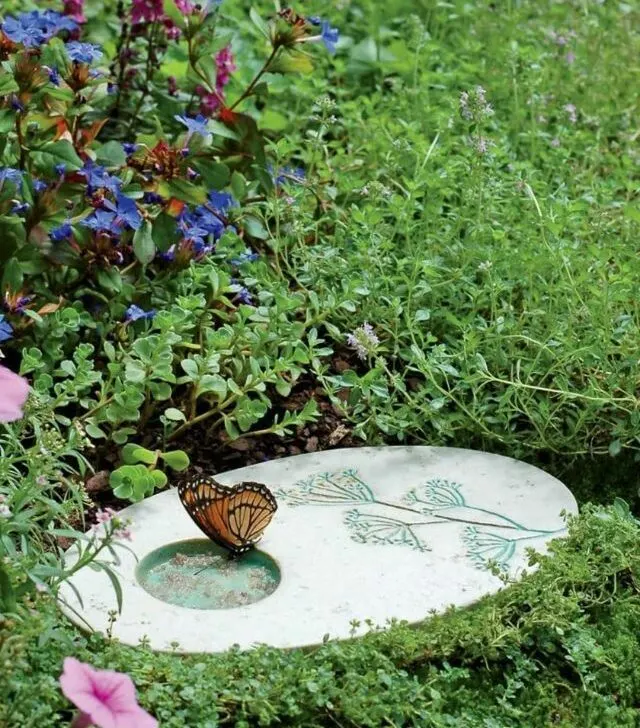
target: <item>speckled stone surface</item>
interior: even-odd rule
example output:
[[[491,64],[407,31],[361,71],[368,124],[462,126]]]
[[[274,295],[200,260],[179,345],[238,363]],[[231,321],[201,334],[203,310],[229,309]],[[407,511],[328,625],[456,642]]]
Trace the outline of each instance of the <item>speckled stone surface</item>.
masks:
[[[501,588],[501,581],[488,570],[494,562],[516,577],[527,564],[526,547],[544,552],[546,541],[563,535],[565,524],[560,512],[577,513],[576,499],[560,481],[533,466],[508,458],[464,449],[421,447],[386,447],[336,450],[292,457],[244,468],[215,476],[224,485],[249,480],[265,483],[276,493],[279,508],[259,547],[277,561],[281,571],[281,583],[272,594],[256,603],[224,610],[195,610],[168,604],[153,597],[136,582],[136,558],[123,549],[118,570],[124,593],[123,611],[114,624],[112,634],[124,643],[136,645],[145,636],[155,650],[168,650],[174,642],[182,652],[218,652],[237,644],[246,649],[260,642],[284,648],[317,644],[324,638],[349,638],[352,620],[370,620],[381,627],[393,618],[416,622],[451,605],[465,605]],[[132,549],[139,559],[162,545],[202,536],[181,505],[175,488],[125,509],[121,514],[134,520]],[[80,614],[85,624],[70,609],[62,607],[74,622],[104,632],[108,624],[108,612],[116,608],[115,594],[105,574],[86,568],[77,573],[72,581],[83,597],[84,609],[68,586],[63,589],[63,598]]]

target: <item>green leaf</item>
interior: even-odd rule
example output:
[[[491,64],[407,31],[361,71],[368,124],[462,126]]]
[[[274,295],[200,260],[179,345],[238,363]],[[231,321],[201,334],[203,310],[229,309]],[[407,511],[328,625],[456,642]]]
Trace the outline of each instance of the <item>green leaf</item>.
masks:
[[[204,159],[205,160],[194,160],[192,165],[200,174],[207,188],[208,189],[221,190],[228,185],[231,177],[229,167],[225,164]]]
[[[124,166],[126,163],[127,157],[122,146],[119,142],[112,140],[102,145],[97,151],[96,162],[105,166],[115,168]]]
[[[270,72],[283,74],[294,73],[302,73],[307,74],[312,72],[314,67],[310,56],[305,52],[295,49],[289,49],[287,48],[282,50],[277,58],[269,67]]]
[[[168,214],[163,212],[154,219],[152,229],[152,237],[157,249],[162,252],[167,252],[171,246],[179,240],[179,234],[175,218]]]
[[[26,240],[26,232],[22,220],[17,217],[0,216],[0,263],[11,258],[18,248],[22,246]]]
[[[160,454],[162,459],[163,459],[167,466],[176,471],[182,471],[189,467],[190,461],[188,455],[180,450],[178,451],[172,451]]]
[[[0,77],[0,96],[5,96],[20,90],[19,87],[14,78],[11,74],[7,73],[3,73]]]
[[[86,423],[84,427],[87,434],[93,439],[103,439],[107,437],[106,433],[99,427],[96,424]]]
[[[167,408],[164,413],[165,417],[171,421],[177,422],[182,421],[186,421],[185,415],[179,410],[175,408]]]
[[[143,265],[148,265],[155,257],[156,248],[152,233],[152,225],[150,221],[145,220],[135,233],[133,240],[133,249],[137,259]]]
[[[15,612],[17,605],[15,596],[15,592],[8,574],[2,564],[0,562],[0,605],[2,608],[0,611],[7,613]]]
[[[215,393],[219,399],[223,399],[226,395],[227,391],[227,387],[225,379],[218,374],[213,375],[203,375],[198,384],[198,395],[210,392]]]
[[[147,449],[134,443],[129,443],[122,449],[122,458],[124,463],[131,465],[138,463],[144,463],[148,465],[154,465],[157,461],[157,453]]]
[[[67,170],[72,171],[79,170],[83,165],[82,161],[69,141],[63,140],[47,143],[38,149],[33,150],[34,161],[40,161],[40,166],[44,166],[48,172],[52,173],[55,166],[62,163],[66,165]]]
[[[18,292],[22,287],[24,277],[22,267],[17,258],[13,257],[4,265],[2,272],[2,282],[1,280],[2,291],[6,291],[8,289],[12,292]]]
[[[245,198],[246,194],[247,187],[245,179],[241,173],[234,171],[231,177],[231,188],[234,196],[238,201],[242,201]]]
[[[102,562],[94,562],[107,575],[112,585],[116,596],[116,600],[118,609],[118,613],[122,613],[123,598],[123,594],[121,585],[117,576],[108,565]]]
[[[225,429],[227,433],[231,440],[235,440],[241,437],[241,434],[235,425],[232,419],[228,417],[224,417],[224,423]]]
[[[610,456],[614,457],[620,454],[622,450],[622,445],[621,440],[617,439],[612,441],[609,445],[608,449]]]
[[[168,481],[168,479],[165,473],[159,470],[153,470],[151,474],[153,481],[155,487],[162,487],[166,485]]]
[[[207,193],[205,189],[186,180],[178,179],[161,181],[158,185],[158,193],[165,197],[172,197],[190,204],[201,205],[206,201]]]
[[[264,240],[268,238],[269,234],[267,230],[259,219],[248,215],[243,218],[243,224],[246,232],[252,237],[257,239]]]
[[[251,20],[265,38],[270,39],[270,32],[268,24],[267,24],[254,7],[251,7],[249,13]]]

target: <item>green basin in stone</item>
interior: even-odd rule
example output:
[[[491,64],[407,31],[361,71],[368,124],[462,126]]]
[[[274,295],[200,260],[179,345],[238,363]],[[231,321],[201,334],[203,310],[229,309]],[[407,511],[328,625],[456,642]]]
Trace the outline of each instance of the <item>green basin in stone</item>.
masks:
[[[275,560],[265,553],[255,549],[238,557],[233,557],[224,549],[202,538],[171,543],[149,552],[139,563],[136,570],[136,580],[150,594],[161,601],[181,607],[204,610],[230,609],[255,603],[272,594],[278,587],[281,577],[280,570]]]

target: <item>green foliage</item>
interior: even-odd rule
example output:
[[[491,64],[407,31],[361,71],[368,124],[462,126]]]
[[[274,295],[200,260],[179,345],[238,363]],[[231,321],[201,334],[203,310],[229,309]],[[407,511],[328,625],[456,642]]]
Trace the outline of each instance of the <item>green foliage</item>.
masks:
[[[109,481],[115,496],[124,500],[139,501],[148,496],[152,495],[156,488],[161,488],[167,485],[168,479],[165,473],[157,467],[159,460],[174,471],[181,471],[186,469],[190,462],[187,454],[179,450],[165,452],[153,451],[129,442],[122,450],[122,459],[125,464],[115,470],[111,473]]]
[[[152,653],[143,646],[132,650],[97,636],[85,638],[68,628],[53,627],[59,618],[43,600],[29,619],[0,627],[0,660],[11,661],[12,670],[0,673],[0,717],[8,725],[56,726],[69,715],[69,708],[56,683],[64,656],[70,654],[99,666],[129,672],[139,689],[141,702],[166,728],[211,728],[215,726],[392,726],[537,728],[541,726],[636,726],[639,717],[636,698],[640,683],[640,635],[638,524],[621,506],[599,511],[591,508],[571,522],[569,540],[553,542],[552,555],[535,557],[536,570],[514,585],[468,609],[431,618],[418,628],[397,624],[352,642],[328,643],[306,651],[282,651],[266,647],[211,656]]]

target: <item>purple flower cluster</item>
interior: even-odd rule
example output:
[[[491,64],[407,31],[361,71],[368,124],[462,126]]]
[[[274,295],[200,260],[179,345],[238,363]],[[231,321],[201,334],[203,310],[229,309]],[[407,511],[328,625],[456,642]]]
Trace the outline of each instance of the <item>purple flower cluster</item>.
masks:
[[[355,349],[357,355],[361,360],[365,360],[368,356],[373,354],[380,342],[379,338],[375,333],[373,328],[368,322],[364,322],[362,326],[358,328],[353,332],[347,335],[347,344]]]

